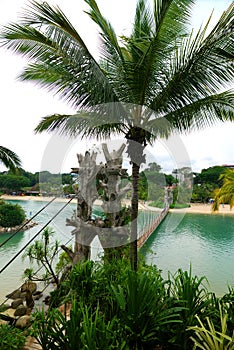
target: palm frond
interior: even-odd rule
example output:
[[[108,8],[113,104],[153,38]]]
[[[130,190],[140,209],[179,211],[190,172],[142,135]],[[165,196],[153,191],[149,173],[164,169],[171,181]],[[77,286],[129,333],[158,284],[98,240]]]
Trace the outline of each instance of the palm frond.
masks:
[[[117,98],[110,84],[103,71],[90,53],[79,35],[59,8],[53,8],[45,2],[41,4],[32,1],[31,5],[22,18],[22,24],[10,24],[4,28],[1,34],[2,45],[28,58],[29,62],[23,73],[18,77],[22,80],[28,80],[33,81],[44,87],[46,87],[56,93],[75,107],[115,101]]]
[[[226,91],[219,94],[212,95],[196,101],[196,102],[188,104],[169,113],[162,116],[162,119],[165,118],[171,126],[170,129],[174,131],[185,133],[195,130],[214,125],[218,121],[234,121],[234,90],[229,90],[231,91]],[[157,119],[148,122],[148,126],[153,129],[157,127]]]
[[[82,138],[85,137],[101,139],[109,138],[112,133],[117,134],[126,133],[126,123],[119,113],[121,107],[117,105],[118,106],[113,106],[105,105],[95,109],[91,111],[83,110],[79,110],[76,114],[72,115],[61,115],[57,114],[48,116],[43,118],[40,122],[35,129],[35,133],[40,133],[44,131],[54,132],[58,132],[60,134],[72,136],[76,136],[80,135]]]
[[[0,162],[1,162],[8,168],[13,171],[17,168],[15,167],[20,167],[21,165],[21,161],[17,154],[9,149],[5,147],[1,146],[0,147]]]
[[[161,92],[157,94],[152,94],[152,98],[149,107],[158,112],[167,111],[173,108],[179,108],[185,105],[210,95],[216,93],[225,88],[230,84],[233,78],[233,40],[234,36],[232,28],[233,24],[234,5],[232,4],[226,12],[222,16],[217,24],[207,37],[205,38],[208,22],[204,29],[200,29],[195,37],[191,34],[189,38],[185,38],[180,46],[174,52],[170,59],[170,69],[163,73]]]
[[[95,0],[84,0],[90,7],[90,11],[86,13],[91,17],[91,18],[99,27],[101,31],[101,35],[105,46],[111,57],[115,51],[118,54],[114,56],[116,57],[120,57],[122,60],[122,54],[121,49],[119,45],[117,37],[115,32],[109,21],[108,21],[103,17]]]

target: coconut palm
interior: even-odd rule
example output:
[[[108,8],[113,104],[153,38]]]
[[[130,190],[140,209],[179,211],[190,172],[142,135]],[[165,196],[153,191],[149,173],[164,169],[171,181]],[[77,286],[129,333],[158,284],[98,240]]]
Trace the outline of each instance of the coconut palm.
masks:
[[[214,200],[214,202],[212,206],[212,211],[214,211],[214,212],[219,210],[219,205],[222,203],[228,203],[230,204],[230,208],[231,210],[234,205],[234,170],[230,169],[227,169],[223,175],[222,173],[218,179],[223,180],[223,184],[221,188],[215,191]]]
[[[130,35],[118,37],[109,21],[103,17],[95,0],[84,0],[89,6],[88,14],[99,28],[100,38],[100,56],[98,60],[91,54],[78,32],[59,8],[50,6],[47,2],[32,1],[25,10],[19,23],[11,23],[3,28],[1,35],[2,42],[5,47],[26,57],[29,63],[20,76],[21,80],[32,81],[57,94],[77,111],[74,115],[51,115],[43,118],[36,128],[37,132],[47,131],[101,138],[109,137],[112,132],[123,134],[128,141],[128,152],[132,162],[132,177],[133,193],[132,197],[131,260],[133,267],[137,268],[137,227],[138,205],[139,167],[144,160],[144,147],[160,136],[168,137],[174,131],[183,132],[201,128],[219,121],[233,120],[233,92],[227,87],[233,77],[233,3],[223,14],[216,26],[207,34],[208,23],[195,34],[188,31],[192,7],[195,1],[191,0],[149,0],[137,0],[135,17]]]
[[[21,162],[17,154],[9,149],[5,147],[1,146],[0,147],[0,162],[4,164],[6,168],[10,169],[10,170],[14,171],[17,166],[18,168],[21,164]]]

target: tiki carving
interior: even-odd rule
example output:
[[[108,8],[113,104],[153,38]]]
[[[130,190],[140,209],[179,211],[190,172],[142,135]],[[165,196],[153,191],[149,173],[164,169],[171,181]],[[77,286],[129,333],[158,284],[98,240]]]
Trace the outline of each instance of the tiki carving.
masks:
[[[102,144],[102,149],[105,159],[105,164],[96,165],[96,161],[97,153],[93,152],[86,152],[84,156],[80,154],[76,155],[80,166],[74,170],[79,176],[79,187],[76,194],[77,198],[77,209],[71,218],[66,220],[66,225],[74,227],[71,233],[75,235],[75,244],[74,251],[69,250],[68,248],[63,246],[63,249],[66,250],[74,264],[81,260],[87,260],[90,256],[90,246],[92,241],[97,234],[103,248],[120,246],[126,244],[128,236],[128,226],[126,225],[126,216],[130,214],[130,209],[122,206],[121,201],[124,196],[131,188],[130,184],[121,189],[121,178],[126,176],[126,170],[122,169],[123,156],[122,155],[125,148],[123,143],[117,151],[109,152],[106,144]],[[102,203],[101,207],[105,215],[105,219],[101,218],[92,219],[92,211],[94,203],[97,198],[101,199]],[[98,197],[98,189],[101,194]]]

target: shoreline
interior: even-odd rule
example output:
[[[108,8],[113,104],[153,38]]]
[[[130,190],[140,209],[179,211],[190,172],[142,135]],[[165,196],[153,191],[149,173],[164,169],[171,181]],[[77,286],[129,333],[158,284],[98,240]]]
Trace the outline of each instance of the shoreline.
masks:
[[[1,194],[0,199],[7,200],[32,201],[44,202],[48,202],[52,200],[53,198],[54,197],[38,196],[26,196],[8,195],[2,195]],[[65,198],[59,197],[54,200],[56,202],[61,202],[66,203],[71,198]],[[73,199],[72,199],[71,203],[77,203],[76,198],[75,198]]]
[[[170,209],[169,212],[174,213],[172,212],[185,213],[210,214],[215,215],[221,215],[225,214],[230,215],[234,215],[234,208],[230,211],[230,206],[227,204],[224,205],[224,207],[220,205],[219,210],[220,211],[214,212],[211,211],[212,206],[211,204],[191,203],[190,206],[191,207],[179,209]],[[5,200],[13,200],[30,201],[49,202],[54,197],[34,196],[23,196],[5,195],[1,195],[0,198],[4,199]],[[162,209],[151,207],[146,203],[142,203],[140,200],[139,205],[139,210],[161,211]],[[57,198],[56,197],[55,202],[61,202],[66,203],[69,199],[60,197],[62,198]],[[97,205],[101,205],[102,202],[100,200],[96,200],[95,203]],[[71,200],[71,203],[76,204],[77,202],[76,198],[75,198]],[[130,205],[130,200],[125,200],[125,205]]]

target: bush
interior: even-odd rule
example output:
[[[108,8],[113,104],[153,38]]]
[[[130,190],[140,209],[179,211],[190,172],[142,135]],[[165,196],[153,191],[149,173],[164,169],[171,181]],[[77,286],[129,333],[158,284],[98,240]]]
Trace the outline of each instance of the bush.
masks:
[[[22,349],[26,341],[26,338],[22,331],[18,329],[8,325],[0,325],[0,349],[3,350],[18,350]]]
[[[26,216],[24,211],[20,205],[16,204],[7,203],[3,202],[4,203],[0,203],[0,226],[5,227],[13,227],[22,224],[23,221],[25,220]]]

